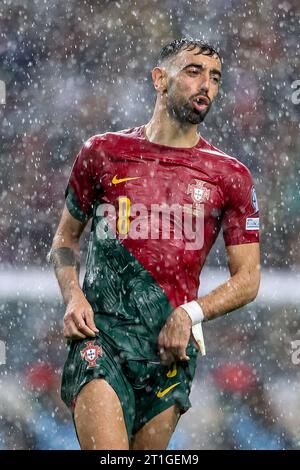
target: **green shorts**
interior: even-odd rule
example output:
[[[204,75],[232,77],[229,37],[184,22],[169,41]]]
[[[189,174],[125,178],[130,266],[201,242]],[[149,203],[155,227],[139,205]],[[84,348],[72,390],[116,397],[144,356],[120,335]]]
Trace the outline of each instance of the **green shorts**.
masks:
[[[77,396],[84,385],[97,378],[104,378],[115,391],[121,403],[129,440],[146,423],[160,413],[174,404],[178,405],[181,413],[186,412],[191,405],[189,399],[190,390],[196,367],[197,351],[191,340],[188,346],[187,353],[190,357],[190,361],[179,361],[171,367],[162,366],[158,357],[147,359],[137,359],[135,350],[131,355],[116,346],[109,335],[102,330],[95,338],[88,338],[78,341],[72,341],[69,346],[69,353],[63,370],[61,396],[66,404],[73,412]],[[120,333],[124,336],[124,328]]]

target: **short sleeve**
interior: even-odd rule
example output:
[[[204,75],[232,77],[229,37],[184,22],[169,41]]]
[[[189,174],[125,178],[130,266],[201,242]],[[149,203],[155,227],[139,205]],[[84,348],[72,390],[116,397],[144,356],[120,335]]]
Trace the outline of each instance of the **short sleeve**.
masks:
[[[225,204],[222,221],[223,234],[225,246],[259,242],[259,211],[256,193],[252,177],[248,169],[243,165],[239,163],[232,173],[225,178],[223,191],[224,191]]]
[[[71,172],[65,194],[65,200],[67,208],[73,217],[82,222],[87,221],[92,216],[93,208],[97,195],[97,187],[96,187],[92,172],[92,161],[93,157],[92,148],[92,141],[90,138],[83,146],[76,158]]]

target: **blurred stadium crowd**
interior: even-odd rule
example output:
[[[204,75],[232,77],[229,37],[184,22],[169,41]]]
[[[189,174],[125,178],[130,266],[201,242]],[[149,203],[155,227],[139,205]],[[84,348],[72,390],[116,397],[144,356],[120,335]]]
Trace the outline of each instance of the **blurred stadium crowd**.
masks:
[[[299,191],[300,105],[292,102],[292,83],[300,77],[299,67],[300,5],[298,0],[257,0],[155,1],[22,0],[3,0],[0,13],[0,79],[6,83],[6,105],[0,105],[1,129],[0,163],[1,167],[1,271],[12,265],[28,269],[34,266],[46,269],[46,257],[63,204],[64,189],[75,156],[84,141],[92,135],[141,125],[150,119],[155,101],[150,72],[163,45],[175,38],[186,36],[201,38],[217,46],[223,58],[223,80],[221,93],[200,131],[212,143],[240,160],[250,168],[256,183],[262,218],[262,265],[267,269],[298,269],[300,262],[298,235],[300,230]],[[286,330],[297,334],[297,309],[278,307],[275,319],[269,321],[270,307],[253,307],[235,315],[234,320],[221,319],[214,325],[208,325],[208,341],[219,342],[211,347],[210,356],[199,370],[198,382],[194,389],[196,405],[194,414],[183,418],[182,426],[175,436],[173,445],[178,448],[294,448],[299,446],[300,424],[296,425],[293,405],[287,415],[282,412],[285,403],[292,404],[296,386],[293,382],[293,369],[277,359],[285,354],[281,332],[283,319]],[[1,335],[9,345],[7,366],[0,366],[0,448],[78,448],[69,415],[58,398],[59,378],[66,351],[61,333],[63,309],[60,304],[47,304],[40,300],[31,304],[19,298],[1,305]],[[222,243],[218,242],[215,254],[208,259],[211,266],[223,265]],[[185,423],[189,418],[196,427],[191,435]],[[214,392],[201,398],[211,388]]]

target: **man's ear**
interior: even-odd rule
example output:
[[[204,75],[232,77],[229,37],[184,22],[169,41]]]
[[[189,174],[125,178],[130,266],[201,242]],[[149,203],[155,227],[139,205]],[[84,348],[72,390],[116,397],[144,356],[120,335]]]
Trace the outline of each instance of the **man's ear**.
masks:
[[[163,93],[167,90],[167,75],[166,70],[165,68],[155,67],[152,71],[152,79],[154,87],[156,91],[162,94]]]

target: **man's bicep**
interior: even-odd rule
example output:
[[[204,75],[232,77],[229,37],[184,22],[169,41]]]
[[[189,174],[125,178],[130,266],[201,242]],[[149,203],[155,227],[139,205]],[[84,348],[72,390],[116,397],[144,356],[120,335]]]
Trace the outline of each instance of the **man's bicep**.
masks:
[[[251,275],[259,275],[260,267],[260,256],[259,243],[245,243],[247,244],[233,245],[227,246],[226,249],[228,261],[228,265],[230,272],[231,276],[235,275],[239,271],[243,270],[247,271]]]
[[[222,220],[223,235],[226,246],[255,244],[259,242],[259,212],[256,194],[252,177],[249,171],[245,166],[241,165],[233,174],[229,174],[223,182],[224,202],[224,210]]]

